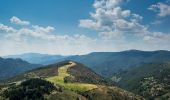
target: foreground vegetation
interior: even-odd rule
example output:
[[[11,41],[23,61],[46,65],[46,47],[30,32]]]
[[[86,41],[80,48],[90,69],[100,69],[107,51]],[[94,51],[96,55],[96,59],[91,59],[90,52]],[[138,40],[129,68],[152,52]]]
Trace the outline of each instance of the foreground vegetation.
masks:
[[[50,82],[39,79],[30,79],[30,80],[22,82],[20,85],[13,85],[7,89],[4,90],[3,93],[2,97],[6,98],[10,100],[27,100],[34,99],[41,100],[45,99],[43,97],[43,95],[48,94],[49,94],[54,90],[56,90],[56,87],[51,83]]]
[[[66,90],[61,87],[58,86],[51,83],[51,82],[36,78],[37,79],[32,79],[25,81],[18,85],[14,84],[13,85],[6,88],[2,91],[0,93],[0,100],[57,100],[70,100],[71,97],[71,100],[76,100],[80,99],[82,100],[86,100],[85,97],[82,96],[78,94],[71,91]]]

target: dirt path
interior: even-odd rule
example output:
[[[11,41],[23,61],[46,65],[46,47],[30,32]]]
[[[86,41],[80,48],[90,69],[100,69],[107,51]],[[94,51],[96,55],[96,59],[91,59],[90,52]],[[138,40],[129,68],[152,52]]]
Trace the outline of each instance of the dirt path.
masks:
[[[93,84],[81,83],[65,83],[64,80],[65,77],[71,76],[67,71],[68,69],[75,66],[77,64],[74,62],[70,62],[70,64],[63,66],[59,68],[58,69],[58,75],[56,76],[51,77],[47,78],[47,80],[57,85],[63,86],[65,88],[70,90],[79,91],[86,91],[91,90],[98,87],[96,86],[98,85]]]

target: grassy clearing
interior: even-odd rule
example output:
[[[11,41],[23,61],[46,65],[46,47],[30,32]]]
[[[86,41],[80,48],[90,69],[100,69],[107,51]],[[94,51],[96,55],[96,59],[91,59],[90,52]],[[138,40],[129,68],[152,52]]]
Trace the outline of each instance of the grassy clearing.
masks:
[[[76,64],[73,62],[70,63],[72,64],[66,65],[64,66],[59,68],[58,71],[58,76],[55,76],[47,78],[45,79],[55,84],[62,86],[67,89],[75,91],[80,91],[81,92],[91,90],[98,87],[97,86],[97,85],[92,84],[80,83],[64,83],[64,78],[68,76],[69,76],[73,77],[68,73],[67,72],[68,68],[72,67]]]

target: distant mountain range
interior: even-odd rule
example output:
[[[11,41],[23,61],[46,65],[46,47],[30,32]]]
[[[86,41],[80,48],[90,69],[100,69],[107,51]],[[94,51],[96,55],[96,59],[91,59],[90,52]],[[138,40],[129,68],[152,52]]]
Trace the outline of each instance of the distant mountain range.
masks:
[[[170,51],[161,50],[157,51],[147,51],[131,50],[127,50],[129,51],[115,52],[96,52],[85,55],[66,56],[66,57],[64,56],[40,54],[33,53],[29,54],[18,55],[12,56],[8,56],[6,57],[16,58],[20,58],[24,60],[30,62],[28,63],[43,64],[47,65],[50,64],[55,63],[66,60],[73,60],[81,63],[86,65],[93,70],[99,74],[106,77],[110,77],[114,74],[120,71],[125,71],[139,66],[140,65],[146,64],[149,63],[155,63],[153,62],[159,63],[166,62],[170,62]]]
[[[39,64],[46,65],[54,63],[56,63],[57,60],[61,59],[66,57],[67,56],[55,55],[44,54],[34,53],[24,53],[26,54],[14,55],[4,56],[4,58],[19,58],[33,64]]]
[[[32,69],[37,68],[43,65],[35,64],[31,64],[27,62],[22,60],[23,59],[17,59],[19,58],[15,59],[10,58],[4,59],[5,58],[0,58],[0,80],[9,78],[14,76],[25,71],[31,70]]]
[[[96,72],[103,76],[108,77],[112,76],[112,74],[116,73],[123,70],[128,70],[138,66],[141,65],[148,63],[152,63],[157,62],[155,63],[169,62],[170,60],[170,52],[168,51],[162,51],[164,50],[158,51],[146,51],[132,50],[128,50],[130,51],[116,52],[96,52],[85,55],[79,56],[73,56],[65,59],[69,59],[74,60],[78,62],[82,63],[86,65],[92,69]]]

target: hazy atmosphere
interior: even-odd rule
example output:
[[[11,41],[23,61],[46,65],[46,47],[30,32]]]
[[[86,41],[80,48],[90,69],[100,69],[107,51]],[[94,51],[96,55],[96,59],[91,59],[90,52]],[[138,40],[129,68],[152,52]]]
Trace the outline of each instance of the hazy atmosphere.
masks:
[[[170,0],[0,0],[0,100],[170,100]]]
[[[170,27],[170,0],[148,0],[150,1],[142,0],[78,0],[70,1],[66,0],[17,0],[13,1],[9,0],[1,0],[0,3],[0,55],[2,56],[6,55],[26,53],[31,52],[51,54],[69,55],[78,54],[86,54],[92,52],[120,51],[132,49],[145,50],[170,50]]]

